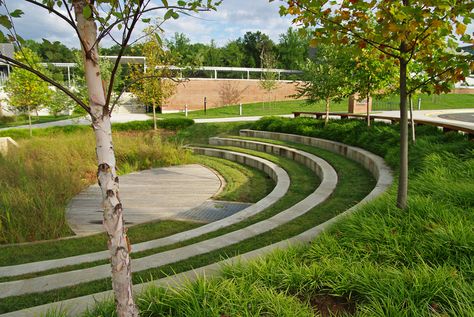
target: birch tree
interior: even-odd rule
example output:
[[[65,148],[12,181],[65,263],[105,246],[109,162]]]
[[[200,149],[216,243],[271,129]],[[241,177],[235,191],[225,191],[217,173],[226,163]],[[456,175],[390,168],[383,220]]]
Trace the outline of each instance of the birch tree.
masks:
[[[119,98],[112,95],[116,72],[125,49],[135,41],[132,36],[139,22],[148,23],[151,16],[159,12],[163,12],[163,20],[178,19],[180,12],[191,11],[214,10],[220,2],[212,0],[178,0],[174,6],[163,0],[158,6],[150,0],[24,0],[25,3],[35,7],[43,14],[51,14],[68,24],[81,45],[89,102],[85,102],[72,91],[42,72],[19,60],[0,54],[0,59],[12,66],[29,71],[68,95],[90,115],[96,140],[97,170],[98,182],[102,192],[104,225],[108,238],[108,246],[111,257],[112,285],[115,296],[117,316],[139,316],[132,294],[131,265],[130,254],[131,248],[124,224],[123,207],[119,195],[119,179],[117,175],[115,153],[112,140],[111,123],[111,113]],[[11,11],[8,6],[19,0],[0,0],[3,10],[0,14],[0,24],[10,40],[21,50],[21,39],[16,30],[14,21],[22,16],[23,12],[18,9]],[[104,38],[109,38],[120,47],[109,81],[104,81],[101,75],[100,61],[98,46]]]

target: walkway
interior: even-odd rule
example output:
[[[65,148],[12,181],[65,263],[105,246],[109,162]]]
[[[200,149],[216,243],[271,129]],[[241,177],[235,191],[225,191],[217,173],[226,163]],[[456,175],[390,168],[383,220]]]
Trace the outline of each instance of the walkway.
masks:
[[[454,124],[457,126],[472,128],[474,128],[474,108],[467,108],[465,109],[457,109],[435,110],[417,110],[413,111],[413,118],[416,119],[449,124]],[[392,117],[399,118],[399,111],[384,111],[376,114],[379,115]],[[470,121],[465,119],[466,116],[472,118]],[[458,116],[462,113],[462,117]]]
[[[474,108],[466,108],[464,109],[429,110],[417,110],[413,111],[414,119],[427,120],[435,122],[456,124],[460,126],[474,128],[474,119],[470,121],[465,119],[465,117],[455,116],[450,116],[450,114],[462,114],[471,118],[474,118]],[[216,118],[207,118],[193,119],[197,123],[216,123],[223,122],[256,121],[263,117],[261,116],[236,116],[238,117]],[[79,125],[88,125],[91,123],[89,119],[82,118],[80,119],[72,119],[38,124],[34,124],[32,128],[42,128],[56,126]],[[140,121],[151,120],[151,117],[146,114],[112,114],[112,123],[121,123],[133,121]],[[399,111],[384,111],[376,113],[381,115],[399,118]],[[29,125],[14,127],[24,129],[29,128]],[[292,113],[287,115],[278,115],[281,117],[293,117]],[[12,128],[2,128],[0,131],[3,130],[14,129]]]
[[[218,191],[221,186],[221,180],[214,172],[198,164],[159,168],[137,172],[121,176],[120,181],[120,195],[123,203],[126,208],[126,224],[129,225],[162,219],[185,219],[207,222],[215,219],[207,219],[205,215],[195,214],[185,214],[189,209],[196,208],[204,203]],[[67,219],[72,230],[79,235],[85,235],[103,232],[102,220],[101,193],[99,185],[92,185],[74,198],[69,205],[67,211]],[[242,209],[248,206],[244,205]]]
[[[91,120],[87,117],[82,117],[84,118],[79,118],[63,120],[44,123],[36,124],[31,125],[34,128],[44,128],[56,126],[81,125],[91,125]],[[149,120],[152,118],[145,114],[113,114],[111,118],[112,123],[121,123],[133,121],[144,121]],[[21,129],[29,129],[29,125],[24,125],[20,126],[5,128],[1,128],[0,130]]]

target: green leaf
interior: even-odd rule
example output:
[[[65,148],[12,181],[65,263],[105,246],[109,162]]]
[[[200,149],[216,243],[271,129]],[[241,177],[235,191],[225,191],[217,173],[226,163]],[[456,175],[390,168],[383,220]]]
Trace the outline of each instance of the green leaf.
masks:
[[[167,0],[162,0],[163,5],[166,7],[170,6],[169,5]]]
[[[182,7],[186,6],[186,1],[180,0],[177,2],[178,6],[180,6]]]
[[[142,21],[144,23],[149,23],[151,20],[151,18],[143,18]]]
[[[179,14],[177,12],[173,11],[172,16],[173,19],[178,19],[179,18]]]
[[[158,42],[161,47],[163,44],[161,37],[156,33],[154,34],[155,36],[155,38],[157,42]]]
[[[89,6],[85,6],[83,10],[83,15],[85,19],[89,19],[92,15],[92,11],[90,6],[88,5]]]
[[[22,10],[18,9],[17,9],[12,12],[10,14],[11,17],[17,18],[22,17],[20,16],[24,14],[24,12]]]
[[[165,20],[167,20],[171,18],[173,14],[174,10],[173,12],[173,9],[169,9],[165,14],[163,18]]]
[[[0,15],[0,25],[8,29],[11,29],[12,27],[12,25],[10,19],[5,15]]]

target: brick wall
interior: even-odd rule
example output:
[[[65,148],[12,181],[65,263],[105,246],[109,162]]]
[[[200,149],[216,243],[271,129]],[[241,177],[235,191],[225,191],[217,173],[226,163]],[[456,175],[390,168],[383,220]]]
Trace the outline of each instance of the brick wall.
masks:
[[[189,110],[203,109],[204,96],[207,98],[207,108],[219,107],[224,105],[223,95],[230,90],[239,91],[239,102],[244,103],[260,102],[271,100],[282,101],[280,100],[295,99],[288,96],[296,93],[296,83],[291,81],[278,81],[276,90],[269,94],[259,86],[260,80],[208,79],[192,79],[178,84],[176,92],[166,103],[162,110],[165,112],[170,111],[183,110],[186,103]]]

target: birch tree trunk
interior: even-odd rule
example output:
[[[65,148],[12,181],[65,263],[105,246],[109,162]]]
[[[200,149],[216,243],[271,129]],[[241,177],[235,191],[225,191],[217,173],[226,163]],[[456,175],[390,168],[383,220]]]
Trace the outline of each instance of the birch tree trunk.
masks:
[[[153,111],[153,117],[154,129],[156,132],[157,128],[157,124],[156,109],[156,103],[153,99],[152,105]]]
[[[86,19],[83,14],[83,10],[89,1],[85,0],[74,0],[73,4],[76,17],[77,27],[82,40],[85,72],[86,81],[90,100],[90,112],[92,119],[92,125],[96,140],[96,152],[98,163],[98,182],[102,192],[104,213],[104,226],[108,236],[108,246],[111,256],[112,284],[115,296],[117,315],[121,317],[139,316],[133,299],[132,290],[130,250],[130,245],[124,224],[122,204],[119,198],[119,179],[116,172],[116,160],[112,140],[110,114],[106,99],[100,71],[98,50],[95,44],[97,36],[97,28],[95,22],[91,19]]]
[[[31,109],[29,105],[28,106],[27,110],[28,112],[28,116],[29,128],[29,132],[31,138],[32,136],[32,126],[31,113]]]

